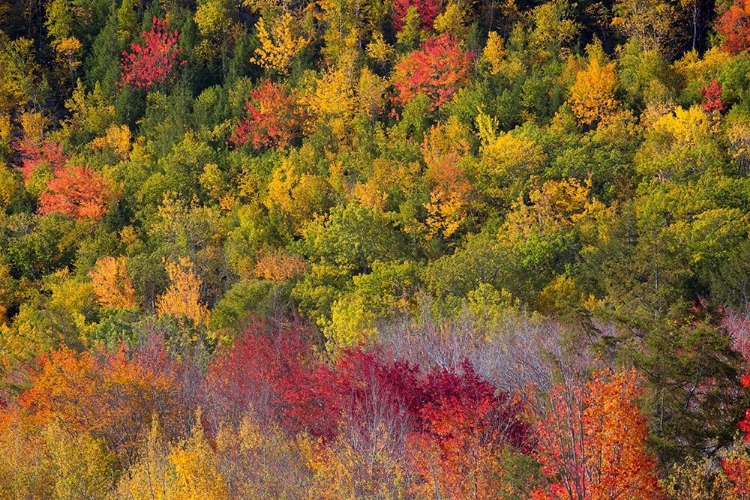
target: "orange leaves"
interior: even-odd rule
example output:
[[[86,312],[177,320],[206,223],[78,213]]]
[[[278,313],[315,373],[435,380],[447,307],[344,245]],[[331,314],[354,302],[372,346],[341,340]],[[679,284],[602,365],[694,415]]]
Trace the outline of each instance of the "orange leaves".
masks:
[[[424,416],[432,414],[427,420],[427,432],[411,434],[408,444],[412,464],[423,481],[415,485],[414,491],[422,498],[482,499],[494,497],[502,487],[502,466],[497,457],[502,447],[497,430],[493,429],[491,423],[495,402],[489,398],[485,398],[472,408],[457,406],[437,410],[430,404],[421,411]]]
[[[750,493],[750,462],[747,458],[747,456],[732,456],[722,461],[722,467],[727,477],[732,485],[731,491],[735,498],[740,499],[745,499]]]
[[[245,105],[247,117],[239,122],[238,127],[229,141],[239,145],[251,142],[254,149],[258,150],[266,148],[285,148],[300,134],[304,117],[302,111],[296,103],[297,97],[296,92],[289,93],[282,85],[274,83],[269,80],[263,80],[259,86],[250,93],[250,98]]]
[[[728,10],[721,15],[716,24],[716,30],[724,37],[723,49],[735,55],[750,49],[750,0],[737,0]]]
[[[54,178],[47,183],[47,191],[41,193],[39,213],[46,214],[55,212],[79,219],[101,219],[106,213],[108,204],[112,196],[111,188],[102,176],[90,168],[86,167],[69,166],[56,174]]]
[[[590,61],[587,69],[577,73],[575,82],[570,91],[569,103],[577,119],[584,125],[591,125],[604,119],[616,111],[618,103],[614,96],[618,85],[615,70],[615,63],[610,63],[603,66],[595,58]]]
[[[433,108],[437,108],[449,101],[457,90],[468,82],[470,70],[476,54],[461,49],[460,42],[446,33],[438,37],[431,38],[424,42],[420,48],[407,55],[396,65],[393,78],[393,82],[397,92],[394,101],[401,106],[405,105],[420,93],[424,93],[429,98]]]
[[[410,434],[408,444],[412,464],[422,480],[416,484],[414,490],[419,498],[479,499],[494,498],[502,487],[502,467],[497,456],[505,446],[524,449],[527,429],[519,417],[520,405],[505,393],[496,391],[494,387],[476,374],[468,362],[464,362],[460,373],[446,370],[438,370],[430,374],[421,386],[424,404],[419,410],[419,415],[422,420],[422,432]]]
[[[283,283],[303,274],[308,270],[303,259],[296,255],[287,254],[279,251],[266,251],[262,250],[258,252],[257,262],[254,269],[254,277]]]
[[[646,452],[647,430],[647,418],[641,414],[636,404],[636,400],[640,394],[636,386],[636,372],[630,371],[614,374],[606,380],[603,374],[597,374],[589,384],[588,406],[584,411],[583,425],[586,430],[588,440],[587,447],[592,461],[597,467],[592,472],[593,479],[592,500],[619,498],[644,498],[655,499],[660,497],[661,493],[657,484],[655,473],[656,461]]]
[[[130,353],[123,348],[113,353],[102,353],[96,356],[90,352],[79,353],[64,347],[41,357],[40,368],[31,375],[31,388],[18,398],[19,405],[38,423],[43,424],[55,420],[59,421],[69,430],[93,433],[104,438],[116,449],[127,452],[133,450],[143,429],[150,421],[152,414],[160,414],[166,422],[175,423],[179,407],[175,404],[176,382],[170,376],[149,366],[138,356],[129,357]]]
[[[195,326],[208,325],[210,318],[210,314],[207,308],[202,304],[200,291],[202,284],[201,279],[195,274],[192,262],[187,258],[182,258],[177,262],[171,262],[166,265],[166,269],[172,284],[158,300],[158,314],[171,316],[179,319],[186,318]]]
[[[106,309],[133,309],[135,306],[135,292],[127,270],[125,257],[105,257],[98,260],[94,268],[89,274],[92,280],[93,288],[102,307]]]
[[[647,419],[640,412],[635,401],[640,394],[636,384],[636,372],[630,371],[609,375],[599,371],[583,386],[573,387],[557,386],[550,396],[550,404],[543,419],[536,425],[539,459],[543,466],[542,470],[545,475],[556,480],[545,492],[537,492],[535,498],[582,500],[620,499],[624,500],[657,499],[663,497],[655,474],[656,460],[646,451]]]

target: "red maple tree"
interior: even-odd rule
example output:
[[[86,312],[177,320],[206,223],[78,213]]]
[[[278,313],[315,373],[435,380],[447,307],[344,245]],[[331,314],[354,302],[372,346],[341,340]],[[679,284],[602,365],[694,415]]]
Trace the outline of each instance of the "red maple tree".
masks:
[[[419,412],[421,424],[409,437],[408,441],[412,465],[421,479],[414,488],[418,496],[463,499],[477,499],[494,497],[501,486],[502,468],[497,456],[503,446],[509,445],[520,450],[527,450],[528,427],[521,419],[521,405],[478,375],[466,360],[460,367],[453,369],[440,369],[432,371],[421,381],[420,388],[424,400]]]
[[[156,84],[164,84],[171,80],[174,68],[178,63],[180,54],[182,49],[177,46],[180,36],[176,30],[169,31],[168,21],[153,17],[151,30],[141,32],[142,42],[131,44],[130,52],[123,52],[121,65],[122,71],[122,84],[129,84],[139,88],[147,89]]]
[[[297,97],[295,92],[290,93],[283,85],[277,84],[265,78],[259,86],[252,91],[245,105],[247,116],[240,121],[230,141],[236,145],[241,145],[251,142],[254,149],[259,150],[265,148],[282,148],[288,146],[292,140],[299,136],[304,118],[301,108],[297,104]]]
[[[396,30],[400,30],[404,27],[406,18],[408,11],[411,7],[415,8],[420,17],[422,29],[428,29],[432,28],[435,19],[438,15],[440,10],[440,2],[437,0],[424,0],[420,1],[410,0],[394,0],[393,4],[392,23]]]
[[[411,101],[417,95],[423,92],[429,99],[434,109],[449,101],[457,90],[468,82],[472,64],[475,59],[475,54],[461,48],[458,40],[446,33],[438,37],[431,38],[425,41],[419,49],[412,52],[406,56],[396,65],[393,80],[397,93],[393,101],[402,106]]]
[[[21,159],[21,164],[19,167],[25,183],[31,178],[38,168],[46,164],[53,174],[62,170],[68,161],[68,157],[65,154],[61,145],[49,141],[45,141],[40,143],[29,139],[22,139],[15,147],[19,154]]]
[[[725,110],[725,105],[722,99],[722,93],[723,89],[721,84],[718,81],[718,79],[714,79],[708,84],[701,88],[700,92],[703,97],[701,104],[702,107],[706,113],[711,113],[715,111],[722,112]]]

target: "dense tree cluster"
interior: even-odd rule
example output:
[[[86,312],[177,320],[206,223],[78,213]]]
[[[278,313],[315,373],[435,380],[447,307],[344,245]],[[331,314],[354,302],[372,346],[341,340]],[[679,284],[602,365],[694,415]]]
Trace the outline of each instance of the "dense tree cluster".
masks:
[[[654,0],[583,1],[338,0],[20,1],[0,3],[0,498],[76,499],[383,498],[517,499],[741,499],[750,493],[750,1]]]

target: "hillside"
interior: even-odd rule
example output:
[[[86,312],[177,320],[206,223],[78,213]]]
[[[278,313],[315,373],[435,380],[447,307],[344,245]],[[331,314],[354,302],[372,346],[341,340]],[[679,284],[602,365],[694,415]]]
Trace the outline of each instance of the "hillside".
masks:
[[[393,0],[0,0],[0,499],[536,499],[742,499],[750,495],[750,459],[743,435],[750,427],[750,210],[750,1],[636,0],[595,1]]]

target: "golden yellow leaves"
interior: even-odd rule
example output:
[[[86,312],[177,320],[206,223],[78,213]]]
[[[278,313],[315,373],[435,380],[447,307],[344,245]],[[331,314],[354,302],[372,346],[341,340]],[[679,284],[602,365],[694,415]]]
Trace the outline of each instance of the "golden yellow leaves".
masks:
[[[218,471],[216,454],[205,436],[199,413],[196,417],[197,421],[189,438],[183,442],[170,445],[166,442],[157,422],[153,423],[151,430],[142,446],[140,457],[121,481],[118,489],[119,497],[137,500],[167,500],[171,499],[190,500],[224,500],[229,498],[228,488],[223,477]]]
[[[560,181],[548,181],[539,188],[533,190],[529,193],[530,205],[519,201],[516,210],[510,213],[505,225],[508,243],[512,244],[533,234],[552,232],[559,229],[570,229],[584,221],[588,216],[604,209],[604,205],[591,197],[591,180],[581,183],[572,178]]]
[[[93,150],[100,150],[109,149],[117,156],[124,160],[128,159],[131,147],[132,135],[129,127],[125,124],[120,126],[113,124],[107,128],[105,136],[96,138],[90,143]]]
[[[262,46],[255,50],[256,57],[252,57],[250,61],[268,70],[276,71],[282,74],[287,74],[293,61],[309,43],[309,39],[295,34],[296,28],[294,19],[290,14],[285,12],[274,24],[269,31],[264,20],[261,16],[256,26],[257,35]]]
[[[67,37],[54,44],[57,61],[66,64],[70,72],[75,71],[82,64],[79,58],[82,47],[81,41],[72,36],[71,37]]]
[[[135,291],[131,281],[127,270],[125,257],[113,257],[109,256],[98,260],[94,268],[90,273],[94,291],[101,306],[106,309],[131,309],[135,308]]]
[[[210,312],[201,302],[200,290],[203,282],[194,271],[193,263],[187,258],[181,258],[176,262],[168,262],[166,267],[171,283],[165,294],[159,297],[157,309],[159,316],[167,315],[177,318],[186,318],[196,327],[202,325],[208,326],[210,319]]]
[[[614,98],[618,85],[614,62],[602,66],[596,58],[592,58],[587,68],[576,75],[576,80],[571,89],[568,101],[574,114],[581,124],[590,125],[600,121],[611,115],[617,110],[618,101]]]
[[[266,251],[262,250],[258,252],[257,261],[253,273],[255,277],[271,281],[282,282],[286,282],[296,277],[304,274],[307,270],[304,260],[299,256],[288,254],[278,251]]]
[[[433,127],[426,136],[422,146],[422,153],[428,168],[425,176],[432,186],[430,201],[424,205],[427,212],[426,226],[428,231],[426,236],[431,239],[440,233],[446,239],[454,235],[465,222],[473,193],[473,189],[464,172],[459,165],[463,157],[468,154],[470,147],[467,138],[469,134],[468,129],[453,117],[444,124],[439,124]]]
[[[490,75],[496,75],[502,71],[501,63],[505,56],[505,49],[503,39],[499,36],[497,32],[493,31],[489,33],[487,42],[482,54],[484,60],[490,65]]]
[[[227,487],[222,476],[217,470],[216,455],[211,446],[205,437],[203,429],[200,423],[200,413],[199,415],[191,437],[181,446],[173,450],[169,456],[169,460],[174,469],[176,477],[172,488],[174,496],[169,497],[185,500],[221,500],[229,498]]]

